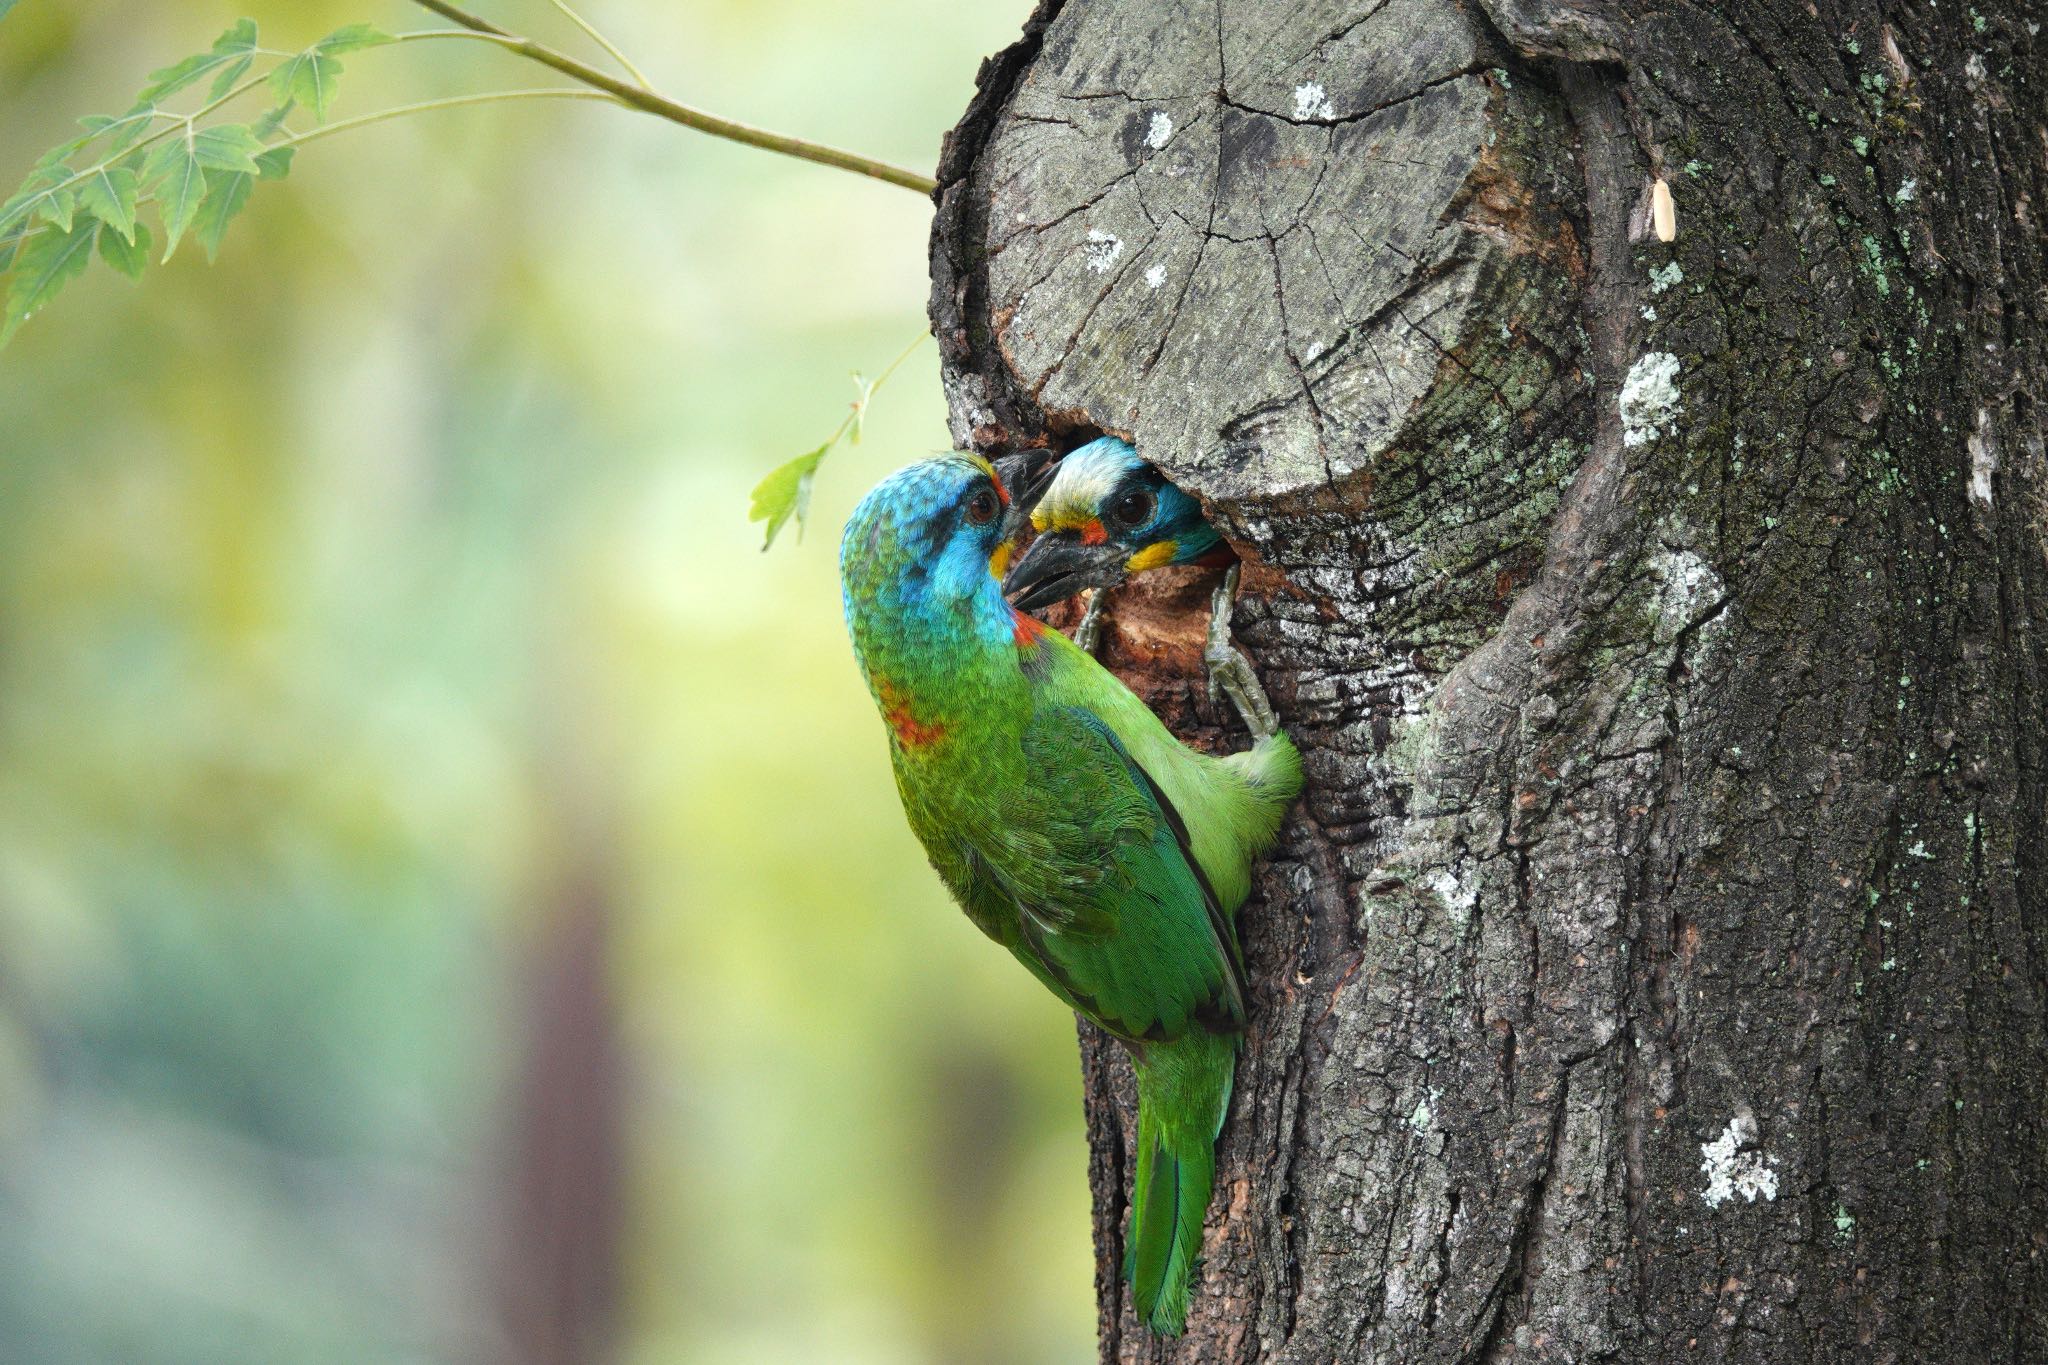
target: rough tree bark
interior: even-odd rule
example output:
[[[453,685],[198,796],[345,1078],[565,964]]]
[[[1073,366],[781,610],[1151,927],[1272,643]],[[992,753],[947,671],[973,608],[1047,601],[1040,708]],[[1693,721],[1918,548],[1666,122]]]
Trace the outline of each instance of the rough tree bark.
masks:
[[[1119,432],[1203,499],[1250,563],[1238,631],[1307,757],[1311,786],[1241,918],[1256,988],[1189,1335],[1167,1344],[1137,1327],[1116,1276],[1128,1178],[1129,1068],[1084,1029],[1103,1358],[1132,1361],[2048,1360],[2048,717],[2048,471],[2043,449],[2048,46],[2023,0],[1750,0],[1714,7],[1675,0],[1045,0],[1020,43],[990,61],[941,167],[932,303],[958,441],[990,452]],[[1243,743],[1193,689],[1204,583],[1129,587],[1114,603],[1108,659],[1187,735]],[[1656,230],[1660,181],[1675,212],[1675,239]]]

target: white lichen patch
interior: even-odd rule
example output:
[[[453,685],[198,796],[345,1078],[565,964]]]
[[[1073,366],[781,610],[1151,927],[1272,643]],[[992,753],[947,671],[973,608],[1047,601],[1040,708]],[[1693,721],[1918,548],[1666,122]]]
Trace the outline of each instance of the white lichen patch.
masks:
[[[1419,1097],[1414,1108],[1408,1117],[1409,1126],[1418,1133],[1427,1132],[1434,1124],[1434,1104],[1441,1098],[1442,1087],[1431,1087],[1427,1095]]]
[[[1145,143],[1148,147],[1157,150],[1165,147],[1172,136],[1174,129],[1173,120],[1165,112],[1153,111],[1150,116]]]
[[[1977,415],[1976,429],[1966,438],[1966,446],[1970,459],[1971,471],[1968,489],[1969,498],[1983,509],[1990,510],[1993,504],[1992,477],[1999,465],[1999,452],[1989,410],[1980,408]]]
[[[1653,269],[1649,273],[1650,289],[1653,294],[1661,294],[1683,281],[1683,270],[1678,262],[1672,261]]]
[[[1320,341],[1315,341],[1308,346],[1303,356],[1304,363],[1312,363],[1321,357],[1325,352],[1325,344]]]
[[[1453,919],[1461,924],[1468,920],[1477,902],[1479,891],[1477,885],[1463,882],[1452,871],[1445,869],[1432,873],[1422,883],[1436,894]]]
[[[1163,286],[1167,278],[1167,270],[1163,264],[1154,264],[1145,271],[1143,278],[1148,287],[1155,290]]]
[[[1096,273],[1107,273],[1123,251],[1123,242],[1115,235],[1099,229],[1090,229],[1083,249],[1087,268]]]
[[[1899,187],[1892,197],[1895,204],[1903,205],[1911,201],[1917,196],[1918,188],[1917,178],[1907,178]]]
[[[1754,1149],[1757,1137],[1754,1120],[1748,1114],[1739,1114],[1731,1119],[1719,1138],[1702,1145],[1703,1160],[1700,1169],[1708,1177],[1703,1199],[1710,1208],[1716,1208],[1738,1195],[1747,1202],[1774,1201],[1778,1190],[1777,1159]]]
[[[1325,120],[1334,117],[1334,110],[1324,85],[1314,82],[1306,82],[1296,87],[1293,92],[1294,104],[1293,118],[1298,121]]]
[[[1691,549],[1660,549],[1651,556],[1650,565],[1661,580],[1656,598],[1657,622],[1655,634],[1658,641],[1668,641],[1700,619],[1725,593],[1724,583],[1709,563]]]
[[[1676,356],[1665,352],[1649,352],[1631,365],[1618,398],[1624,444],[1631,447],[1643,445],[1675,429],[1675,419],[1681,407],[1680,393],[1674,381],[1680,366]]]

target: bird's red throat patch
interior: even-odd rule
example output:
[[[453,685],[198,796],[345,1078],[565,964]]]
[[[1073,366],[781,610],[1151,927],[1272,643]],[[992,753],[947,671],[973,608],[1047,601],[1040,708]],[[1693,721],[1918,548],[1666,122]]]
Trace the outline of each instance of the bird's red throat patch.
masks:
[[[919,722],[912,713],[909,701],[890,683],[883,681],[879,686],[884,717],[898,743],[907,749],[919,749],[938,741],[947,733],[948,727],[941,721]]]
[[[1035,618],[1012,607],[1013,640],[1017,646],[1036,645],[1047,630],[1046,626]]]

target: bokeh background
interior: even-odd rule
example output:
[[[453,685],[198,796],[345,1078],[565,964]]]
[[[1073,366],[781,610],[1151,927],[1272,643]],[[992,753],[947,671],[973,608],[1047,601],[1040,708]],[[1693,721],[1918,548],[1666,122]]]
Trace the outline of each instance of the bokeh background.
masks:
[[[761,554],[746,495],[765,470],[822,440],[844,414],[856,368],[873,373],[923,329],[928,205],[906,191],[725,144],[601,104],[531,104],[429,114],[309,145],[283,185],[261,185],[214,267],[192,245],[137,286],[98,266],[0,353],[0,1359],[8,1362],[1079,1361],[1093,1349],[1084,1149],[1070,1019],[948,905],[900,818],[881,735],[839,627],[835,533],[854,500],[884,472],[948,442],[929,343],[878,396],[863,443],[826,461],[809,536]],[[725,113],[929,169],[982,58],[1015,36],[1027,1],[589,0],[585,7],[667,91]],[[24,0],[0,25],[0,163],[11,182],[82,113],[121,111],[146,74],[252,13],[273,46],[296,47],[345,22],[441,27],[398,0]],[[333,117],[461,91],[550,84],[551,76],[478,44],[446,42],[352,55]],[[575,46],[577,37],[543,0],[478,0],[495,19]]]

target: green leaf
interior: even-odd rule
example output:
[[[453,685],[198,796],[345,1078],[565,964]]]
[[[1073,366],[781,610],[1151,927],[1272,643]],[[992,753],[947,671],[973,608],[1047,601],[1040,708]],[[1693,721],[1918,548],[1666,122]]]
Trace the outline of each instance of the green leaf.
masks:
[[[287,101],[258,117],[250,126],[252,133],[260,139],[267,139],[280,128],[295,106],[291,101]]]
[[[253,20],[244,18],[223,33],[208,52],[194,55],[150,73],[147,84],[138,96],[138,103],[153,103],[228,67],[239,66],[245,70],[256,48],[256,26]],[[234,82],[231,77],[225,85],[216,80],[214,99]]]
[[[809,503],[817,467],[836,442],[836,437],[814,450],[782,464],[765,477],[752,491],[748,521],[767,521],[764,552],[792,517],[796,519],[800,540],[807,519]]]
[[[156,109],[153,104],[141,104],[118,118],[104,115],[92,115],[81,118],[80,124],[87,129],[87,140],[104,135],[110,136],[109,152],[120,152],[133,143],[155,121]]]
[[[296,148],[288,146],[270,147],[255,158],[259,178],[266,180],[281,180],[287,177]]]
[[[229,222],[245,204],[256,177],[252,173],[213,171],[206,175],[207,191],[196,220],[196,235],[206,253],[209,263],[216,259],[220,243]]]
[[[67,232],[45,230],[29,240],[18,255],[4,317],[0,317],[0,344],[4,344],[32,314],[48,303],[68,281],[82,272],[89,261],[93,242],[100,229],[97,220],[85,218]]]
[[[158,147],[147,162],[142,178],[152,186],[160,210],[167,241],[162,259],[168,262],[182,236],[196,216],[205,192],[204,172],[193,150],[193,139],[175,138]]]
[[[341,63],[315,46],[295,55],[273,69],[268,80],[278,101],[294,101],[310,108],[318,121],[324,121],[333,86],[341,71]]]
[[[36,207],[35,216],[56,226],[62,231],[70,232],[76,207],[76,197],[72,188],[60,185],[53,187],[41,198]]]
[[[253,52],[257,46],[258,30],[256,20],[245,16],[229,28],[214,42],[212,50],[216,53],[227,54]]]
[[[331,55],[379,46],[395,41],[391,35],[367,23],[358,23],[345,26],[319,40],[313,47]]]
[[[133,241],[137,192],[137,177],[133,171],[122,167],[103,167],[90,172],[75,188],[78,204],[105,222],[123,237]]]
[[[257,45],[257,25],[253,19],[244,18],[231,28],[214,44],[213,53],[229,59],[215,76],[208,95],[209,102],[223,98],[250,68]]]
[[[252,56],[244,55],[221,68],[209,89],[207,98],[209,102],[219,101],[225,97],[250,69],[253,60]]]
[[[40,171],[55,169],[64,169],[68,175],[68,169],[62,165],[70,156],[89,142],[93,135],[88,133],[69,140],[46,151],[35,164],[34,169]]]
[[[134,225],[134,237],[132,243],[103,223],[98,236],[98,246],[101,257],[111,266],[131,279],[139,279],[145,267],[151,242],[151,235],[147,226],[139,222]]]
[[[880,381],[869,381],[856,371],[852,377],[858,394],[852,405],[852,413],[849,434],[851,444],[858,446],[863,436],[865,415],[874,391]]]
[[[29,218],[54,191],[56,186],[66,183],[70,177],[69,168],[60,164],[49,164],[45,161],[36,165],[13,196],[0,205],[0,230],[12,228]]]
[[[234,124],[204,128],[188,136],[192,157],[203,167],[254,174],[257,170],[255,157],[264,150],[264,145],[246,125]]]

